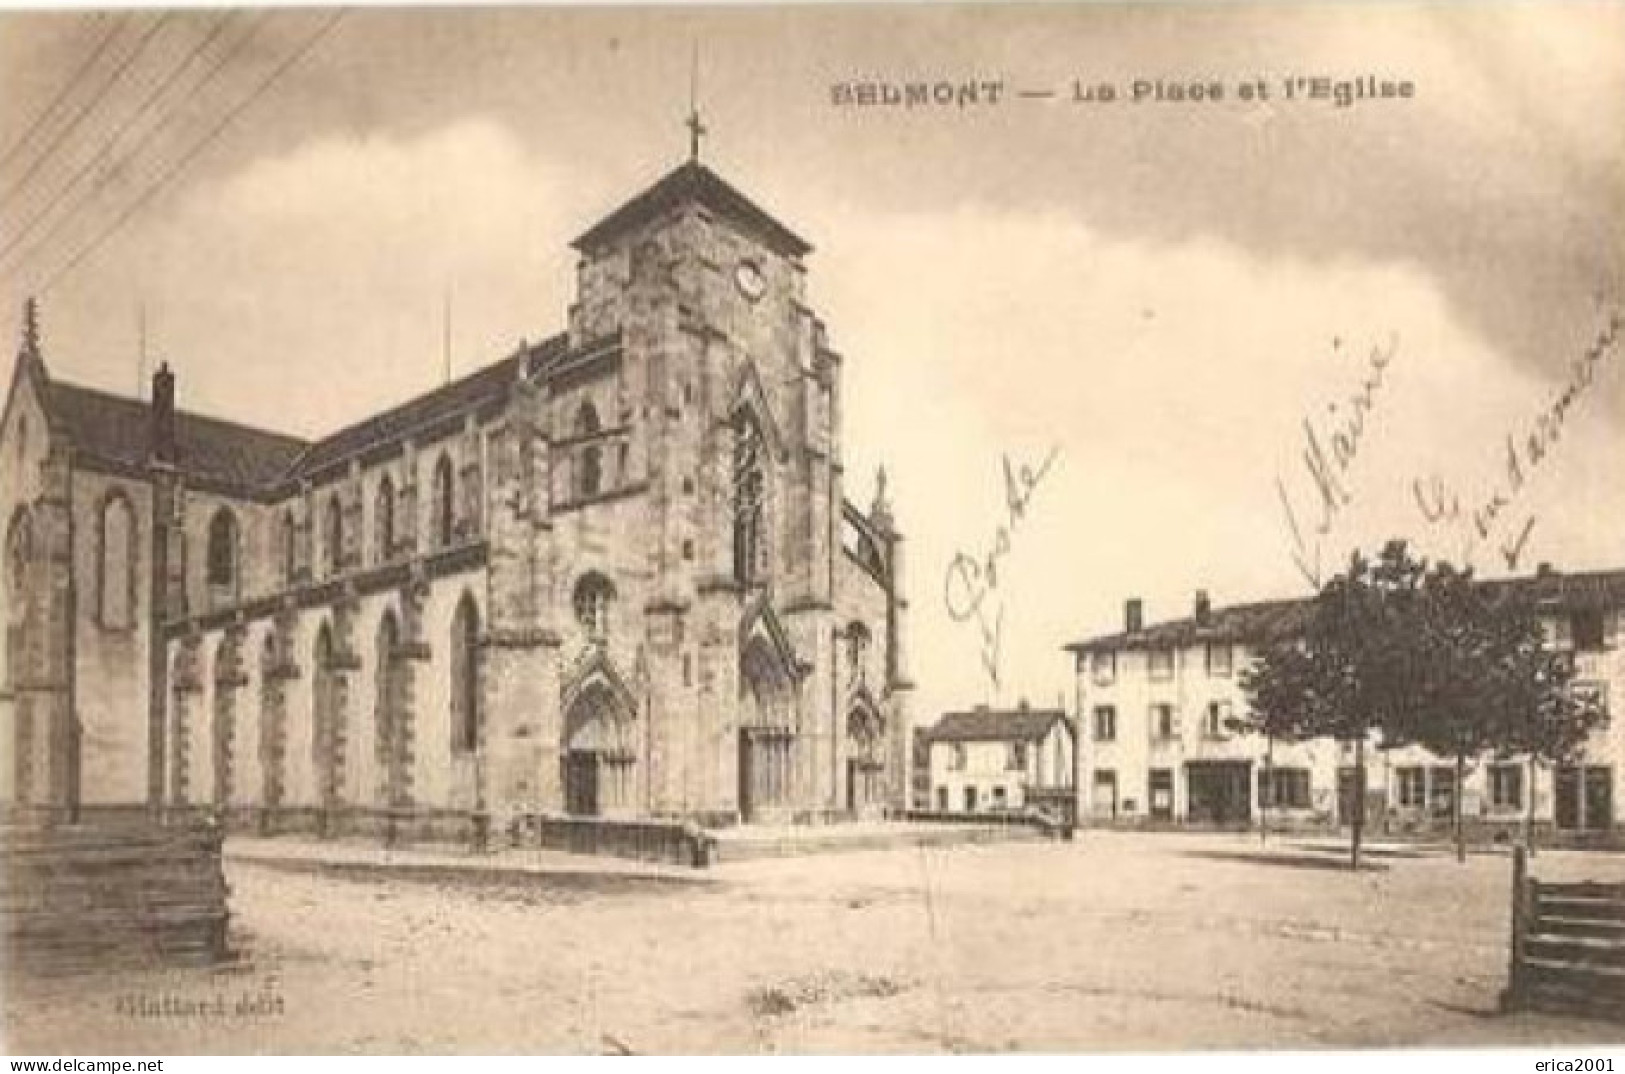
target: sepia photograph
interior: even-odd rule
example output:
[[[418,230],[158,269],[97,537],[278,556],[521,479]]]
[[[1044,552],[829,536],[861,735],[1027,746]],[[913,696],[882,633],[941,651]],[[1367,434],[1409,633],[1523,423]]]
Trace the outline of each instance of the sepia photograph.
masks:
[[[1625,4],[1597,2],[749,3],[736,4],[0,8],[0,1049],[13,1056],[1132,1055],[1469,1049],[1607,1071],[1625,1047]]]

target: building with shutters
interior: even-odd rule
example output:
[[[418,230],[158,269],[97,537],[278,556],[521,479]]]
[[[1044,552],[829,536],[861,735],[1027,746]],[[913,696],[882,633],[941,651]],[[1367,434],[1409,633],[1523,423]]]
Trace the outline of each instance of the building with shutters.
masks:
[[[1205,592],[1197,594],[1189,616],[1147,624],[1141,600],[1127,600],[1122,630],[1068,645],[1074,664],[1080,731],[1080,807],[1083,818],[1100,825],[1245,827],[1265,822],[1275,826],[1330,827],[1348,824],[1359,802],[1353,745],[1324,740],[1288,744],[1230,730],[1230,720],[1246,713],[1239,676],[1261,644],[1298,633],[1311,605],[1303,599],[1214,607]],[[1513,838],[1527,820],[1539,828],[1577,837],[1611,837],[1619,832],[1620,771],[1625,770],[1625,727],[1613,720],[1593,733],[1577,763],[1558,767],[1485,758],[1472,766],[1458,788],[1453,762],[1416,747],[1366,751],[1365,809],[1369,831],[1401,834],[1451,826],[1456,795],[1461,794],[1465,823],[1485,838]],[[1625,571],[1565,574],[1544,567],[1532,576],[1486,583],[1524,588],[1537,602],[1551,643],[1574,654],[1578,667],[1574,688],[1591,691],[1616,708],[1625,688]]]

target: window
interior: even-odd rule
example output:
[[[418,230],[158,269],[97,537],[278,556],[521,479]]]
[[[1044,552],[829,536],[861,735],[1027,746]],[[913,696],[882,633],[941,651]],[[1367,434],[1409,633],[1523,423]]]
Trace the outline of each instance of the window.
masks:
[[[853,674],[861,677],[865,661],[872,639],[868,626],[861,622],[855,621],[848,625],[846,632],[848,668]]]
[[[967,756],[966,746],[962,743],[952,743],[950,749],[949,768],[955,771],[962,771],[966,768]]]
[[[1217,676],[1226,677],[1232,675],[1233,661],[1233,650],[1231,644],[1219,642],[1209,642],[1206,647],[1206,663],[1207,671],[1210,676]]]
[[[1112,651],[1104,651],[1091,653],[1091,674],[1093,682],[1097,685],[1109,685],[1115,680],[1116,668],[1116,653]]]
[[[1229,701],[1210,701],[1206,707],[1203,728],[1204,736],[1211,739],[1223,739],[1229,736],[1229,722],[1231,718],[1231,706]]]
[[[595,443],[583,447],[578,457],[576,472],[576,494],[579,499],[594,496],[601,491],[603,484],[603,463],[601,446]],[[575,437],[592,437],[600,431],[601,425],[596,410],[590,401],[583,401],[577,412],[574,422],[573,433]]]
[[[227,508],[220,508],[212,517],[208,527],[206,550],[206,582],[212,594],[228,598],[235,595],[237,582],[238,544],[238,529],[235,517]]]
[[[27,612],[27,596],[28,572],[33,554],[31,517],[26,508],[20,507],[14,512],[6,537],[5,588],[5,621],[8,626],[20,625]]]
[[[684,539],[681,546],[682,558],[686,561],[692,561],[694,557],[694,543],[692,539]]]
[[[949,789],[944,786],[938,786],[936,790],[937,811],[942,812],[948,812],[949,808]]]
[[[977,788],[973,786],[968,786],[963,789],[963,799],[965,812],[975,812],[977,808]]]
[[[134,511],[128,498],[121,492],[115,492],[104,501],[99,522],[98,621],[102,627],[112,630],[128,629],[134,626],[136,590],[135,585],[138,553]]]
[[[374,526],[376,542],[376,560],[380,563],[388,562],[393,556],[395,544],[395,490],[391,478],[386,473],[377,486],[374,515],[375,519]]]
[[[1304,768],[1276,767],[1260,769],[1259,774],[1259,799],[1262,806],[1283,809],[1309,809],[1311,804],[1309,770]]]
[[[611,606],[617,593],[613,583],[601,573],[592,572],[583,576],[576,584],[573,596],[573,605],[576,618],[590,639],[600,641],[606,638],[609,631]]]
[[[1456,774],[1453,768],[1446,766],[1434,766],[1429,769],[1428,801],[1430,813],[1435,816],[1453,816],[1456,790]]]
[[[1027,767],[1028,744],[1024,742],[1013,742],[1008,744],[1006,759],[1006,769],[1010,771],[1025,771]]]
[[[1094,737],[1097,742],[1106,742],[1115,741],[1117,735],[1116,716],[1116,707],[1109,705],[1095,706],[1094,713]]]
[[[1501,811],[1520,810],[1523,806],[1523,768],[1516,764],[1496,764],[1489,767],[1489,784],[1491,805],[1494,810]]]
[[[1573,613],[1571,620],[1571,629],[1574,648],[1578,651],[1599,651],[1604,649],[1605,629],[1602,609],[1583,609]]]
[[[577,472],[578,480],[577,495],[580,499],[595,496],[602,490],[602,468],[601,447],[597,445],[589,445],[581,451],[580,462]]]
[[[337,575],[342,570],[344,563],[344,529],[343,508],[338,495],[334,493],[327,501],[324,514],[323,526],[324,544],[324,562],[329,576]]]
[[[454,473],[450,458],[442,453],[436,464],[433,477],[433,521],[432,532],[434,547],[441,549],[449,547],[455,539],[455,525],[456,513]]]
[[[1007,792],[1004,786],[1000,785],[992,788],[991,794],[992,800],[992,807],[996,810],[1003,810],[1007,808]]]
[[[1572,683],[1570,688],[1572,693],[1577,699],[1597,706],[1603,714],[1605,722],[1609,712],[1607,682],[1587,681]]]
[[[454,753],[470,753],[478,748],[481,719],[480,657],[478,645],[479,629],[478,613],[471,598],[465,595],[459,604],[452,621],[450,659],[451,681],[451,716],[452,749]]]
[[[1148,668],[1150,678],[1154,681],[1165,681],[1172,678],[1174,670],[1174,653],[1172,649],[1164,648],[1156,648],[1148,651]]]
[[[1417,766],[1401,767],[1396,770],[1398,797],[1398,803],[1402,808],[1419,809],[1423,807],[1426,801],[1426,778],[1424,769]]]
[[[747,413],[737,420],[733,472],[734,507],[733,530],[734,568],[735,580],[742,585],[751,585],[761,580],[765,482],[762,438],[756,423]]]
[[[283,510],[280,526],[280,545],[282,574],[284,585],[293,585],[297,570],[297,527],[291,510]]]
[[[1165,703],[1155,703],[1150,708],[1152,737],[1157,740],[1169,740],[1177,737],[1178,727],[1173,705]]]

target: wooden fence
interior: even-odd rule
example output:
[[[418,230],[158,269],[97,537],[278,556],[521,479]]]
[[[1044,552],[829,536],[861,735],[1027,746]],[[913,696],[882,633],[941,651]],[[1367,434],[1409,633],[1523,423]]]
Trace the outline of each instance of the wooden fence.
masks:
[[[44,972],[92,972],[114,965],[213,962],[226,956],[227,890],[221,860],[221,834],[217,828],[113,825],[36,828],[10,826],[0,829],[0,851],[4,856],[4,870],[0,874],[0,919],[3,923],[7,961],[11,967]]]
[[[1592,882],[1545,882],[1528,875],[1526,851],[1520,846],[1514,850],[1509,985],[1501,1000],[1504,1008],[1590,1016],[1625,1022],[1625,884]]]

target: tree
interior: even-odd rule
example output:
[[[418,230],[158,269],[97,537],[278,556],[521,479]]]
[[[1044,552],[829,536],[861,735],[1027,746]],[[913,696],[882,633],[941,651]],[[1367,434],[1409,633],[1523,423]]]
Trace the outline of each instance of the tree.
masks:
[[[1406,713],[1407,721],[1385,729],[1395,742],[1415,743],[1454,761],[1456,777],[1452,820],[1458,860],[1465,860],[1462,790],[1469,760],[1489,754],[1502,761],[1519,755],[1556,764],[1572,759],[1605,716],[1598,698],[1573,689],[1574,654],[1549,647],[1537,609],[1527,589],[1500,583],[1476,583],[1470,571],[1458,571],[1442,562],[1431,569],[1425,579],[1421,646],[1425,656],[1422,704]]]
[[[1373,562],[1355,552],[1346,572],[1330,579],[1310,603],[1304,621],[1288,634],[1268,641],[1258,660],[1241,674],[1240,682],[1248,702],[1249,716],[1232,722],[1240,729],[1289,741],[1328,737],[1352,745],[1355,752],[1355,804],[1351,818],[1351,868],[1359,869],[1364,828],[1367,743],[1389,725],[1406,722],[1405,706],[1416,704],[1419,661],[1415,644],[1424,565],[1410,557],[1403,542],[1390,542]]]
[[[1458,858],[1465,858],[1461,795],[1468,763],[1488,753],[1503,759],[1519,755],[1559,763],[1570,758],[1604,717],[1598,699],[1572,690],[1573,656],[1548,647],[1538,612],[1524,588],[1504,583],[1482,583],[1445,562],[1430,564],[1411,555],[1403,542],[1393,541],[1372,561],[1355,552],[1346,571],[1327,582],[1291,635],[1274,639],[1240,679],[1252,713],[1237,727],[1289,740],[1328,737],[1354,745],[1357,802],[1352,820],[1351,865],[1358,869],[1363,835],[1366,745],[1375,737],[1384,748],[1416,744],[1455,762],[1453,824]]]

